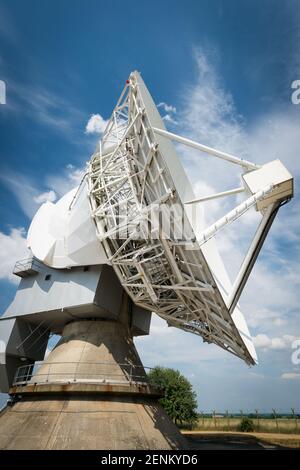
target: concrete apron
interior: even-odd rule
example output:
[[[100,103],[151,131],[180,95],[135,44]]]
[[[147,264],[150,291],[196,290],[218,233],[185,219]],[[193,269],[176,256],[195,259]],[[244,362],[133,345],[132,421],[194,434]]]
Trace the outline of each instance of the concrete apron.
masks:
[[[73,322],[65,326],[61,340],[27,385],[12,388],[10,394],[19,399],[0,416],[0,449],[172,449],[187,448],[186,441],[158,403],[157,399],[161,394],[161,390],[146,384],[146,374],[134,345],[130,330],[126,323],[108,320],[82,320]]]

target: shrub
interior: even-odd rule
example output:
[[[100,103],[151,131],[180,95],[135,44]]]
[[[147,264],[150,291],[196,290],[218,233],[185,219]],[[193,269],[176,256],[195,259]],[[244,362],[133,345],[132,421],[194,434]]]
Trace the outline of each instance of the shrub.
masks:
[[[253,419],[247,418],[243,418],[239,426],[239,430],[242,432],[253,432],[254,430],[254,424],[252,420]]]

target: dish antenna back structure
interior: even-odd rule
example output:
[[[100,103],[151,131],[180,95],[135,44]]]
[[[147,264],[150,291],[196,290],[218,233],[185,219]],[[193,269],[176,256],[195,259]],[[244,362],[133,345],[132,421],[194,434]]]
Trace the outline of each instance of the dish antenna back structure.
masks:
[[[16,264],[14,273],[22,278],[15,299],[0,320],[0,390],[23,398],[12,407],[17,407],[25,427],[30,413],[35,426],[45,435],[45,442],[34,441],[36,448],[111,448],[113,440],[114,448],[171,448],[184,446],[182,438],[155,400],[162,391],[150,385],[133,343],[133,336],[149,334],[151,311],[156,313],[171,326],[201,336],[205,342],[214,343],[252,365],[258,361],[247,325],[238,305],[238,301],[270,227],[280,207],[293,196],[293,178],[279,160],[259,165],[190,140],[167,131],[156,107],[139,73],[132,72],[109,121],[100,143],[88,164],[86,173],[79,187],[71,191],[55,204],[48,202],[42,205],[33,219],[28,234],[28,246],[32,254],[30,259]],[[241,168],[241,187],[197,199],[174,147],[173,140]],[[236,220],[253,206],[261,215],[261,220],[234,283],[230,282],[215,242],[215,237],[222,228]],[[207,228],[198,213],[202,201],[243,193],[245,200]],[[26,447],[28,440],[10,434],[14,414],[9,409],[0,420],[0,447]],[[61,424],[46,429],[34,419],[37,405],[49,419]],[[60,334],[62,339],[42,363],[50,334]],[[67,393],[69,414],[67,419],[61,405]],[[86,420],[78,421],[77,409],[86,414]],[[101,427],[96,413],[105,411]],[[73,429],[81,429],[76,435],[70,435],[70,421]],[[123,419],[128,410],[132,413],[130,419]],[[139,429],[143,419],[143,430]]]

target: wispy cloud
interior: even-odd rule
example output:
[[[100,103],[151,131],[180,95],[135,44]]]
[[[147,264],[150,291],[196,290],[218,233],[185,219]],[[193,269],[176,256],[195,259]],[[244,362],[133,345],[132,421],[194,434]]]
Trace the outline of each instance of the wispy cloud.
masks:
[[[193,364],[197,361],[197,357],[201,357],[201,361],[205,362],[209,362],[220,359],[224,360],[228,359],[228,353],[214,345],[204,345],[200,337],[195,335],[189,335],[183,331],[173,327],[169,327],[165,321],[153,313],[151,324],[150,335],[147,337],[139,337],[134,339],[145,365],[150,365],[161,364],[172,367],[176,366],[179,367]],[[189,347],[182,347],[188,338]]]
[[[3,2],[0,6],[0,34],[3,38],[12,43],[17,43],[18,37],[18,33],[10,14],[9,13],[8,9],[6,7],[5,8]]]
[[[41,192],[35,185],[35,182],[29,177],[19,173],[11,171],[4,171],[0,176],[1,181],[14,195],[24,213],[28,218],[32,218],[34,214],[39,206],[39,204],[36,200],[39,196]]]
[[[71,133],[74,134],[78,128],[79,123],[83,123],[85,119],[85,114],[71,103],[61,96],[51,91],[44,88],[34,89],[29,89],[19,88],[18,90],[20,98],[27,103],[31,112],[31,116],[35,118],[40,123],[52,128],[54,130],[66,134],[67,138]]]
[[[166,114],[165,113],[162,117],[163,120],[167,122],[171,125],[177,125],[177,120],[176,122],[175,116],[177,112],[177,110],[175,106],[168,104],[164,102],[160,102],[157,106],[157,108],[161,108]]]
[[[25,215],[30,219],[31,219],[41,204],[47,201],[55,202],[57,198],[61,197],[69,191],[80,184],[85,172],[84,168],[77,168],[68,163],[59,175],[55,174],[48,174],[42,184],[29,176],[8,170],[3,172],[0,176],[0,180],[14,195]]]
[[[300,373],[288,372],[290,373],[283,373],[281,376],[282,379],[287,380],[300,380]]]
[[[204,144],[211,145],[229,152],[233,152],[241,156],[245,155],[245,133],[243,125],[243,118],[237,112],[232,95],[223,88],[221,77],[217,69],[214,50],[204,50],[197,47],[194,51],[194,56],[197,72],[197,78],[196,82],[185,87],[182,93],[182,102],[183,106],[179,113],[182,130],[189,136]]]
[[[84,132],[84,128],[87,117],[87,113],[84,112],[78,104],[67,98],[63,92],[52,89],[41,83],[35,85],[31,84],[29,85],[15,80],[8,76],[7,81],[9,85],[10,94],[8,102],[9,106],[7,109],[16,115],[28,118],[35,122],[35,125],[42,126],[50,131],[64,136],[74,144],[79,143],[87,142]]]
[[[28,257],[28,249],[26,243],[25,229],[21,228],[12,228],[9,234],[5,234],[0,231],[0,244],[1,248],[0,253],[0,279],[5,279],[10,281],[14,283],[18,283],[18,278],[12,274],[14,265],[16,261]]]

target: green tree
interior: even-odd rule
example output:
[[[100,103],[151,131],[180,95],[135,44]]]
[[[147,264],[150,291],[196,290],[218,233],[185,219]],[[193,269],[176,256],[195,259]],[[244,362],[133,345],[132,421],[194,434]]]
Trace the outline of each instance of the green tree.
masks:
[[[172,420],[177,424],[187,423],[191,424],[198,419],[197,411],[197,397],[195,392],[192,387],[191,383],[177,370],[157,366],[148,373],[149,380],[152,385],[156,385],[162,387],[164,390],[164,397],[159,400],[160,403]]]

